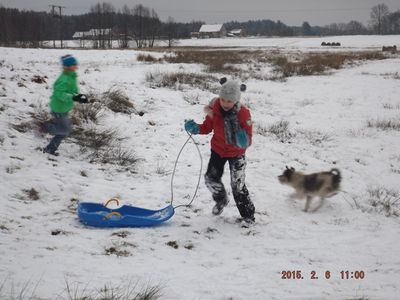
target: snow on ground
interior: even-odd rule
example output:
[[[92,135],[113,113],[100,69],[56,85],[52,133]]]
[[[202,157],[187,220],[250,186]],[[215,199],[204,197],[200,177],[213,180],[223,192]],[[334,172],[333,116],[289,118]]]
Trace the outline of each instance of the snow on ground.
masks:
[[[284,82],[249,80],[242,100],[250,107],[254,123],[254,140],[247,153],[247,184],[256,208],[257,225],[247,230],[234,222],[238,214],[233,198],[220,217],[211,216],[212,200],[203,180],[192,208],[178,208],[174,217],[163,225],[154,228],[98,229],[85,227],[79,221],[73,209],[78,201],[103,202],[112,197],[119,197],[123,203],[153,209],[164,207],[170,200],[170,177],[176,157],[187,136],[182,127],[185,119],[192,118],[199,122],[203,119],[203,107],[215,94],[190,87],[179,90],[152,88],[146,82],[146,73],[186,70],[201,72],[201,66],[193,65],[153,64],[137,62],[138,51],[58,50],[0,48],[0,187],[2,196],[0,203],[0,295],[17,294],[27,283],[29,291],[44,299],[65,298],[66,281],[78,290],[99,288],[107,284],[115,286],[131,281],[162,286],[162,299],[352,299],[364,297],[370,299],[396,299],[400,293],[400,239],[399,219],[376,212],[367,200],[368,188],[381,187],[399,192],[400,164],[400,134],[398,130],[380,130],[366,126],[368,121],[400,119],[399,81],[400,57],[377,61],[370,61],[321,76],[293,77]],[[51,93],[51,85],[60,72],[59,57],[67,52],[76,55],[80,63],[79,76],[82,92],[94,91],[101,93],[116,85],[125,90],[143,116],[107,113],[98,126],[117,128],[125,138],[123,146],[134,151],[141,160],[137,167],[127,169],[109,165],[91,164],[74,144],[66,142],[60,146],[60,157],[50,158],[36,149],[45,145],[49,138],[36,138],[32,132],[20,133],[10,126],[28,120],[33,105],[46,104]],[[343,192],[332,198],[316,213],[303,213],[304,201],[288,199],[293,190],[278,183],[277,178],[284,169],[286,164],[308,173],[339,167],[343,177]],[[174,196],[176,205],[188,202],[195,188],[200,163],[196,149],[191,143],[184,150],[176,172]],[[192,45],[268,47],[279,40],[282,48],[289,49],[295,43],[297,50],[308,51],[311,39],[288,38],[284,39],[244,39],[234,45],[226,39],[184,41],[180,44]],[[338,37],[341,42],[350,41],[354,47],[367,48],[396,44],[398,37],[357,37]],[[260,134],[261,130],[279,121],[288,121],[293,136],[283,144],[274,136]],[[208,162],[210,136],[196,136],[204,160],[203,175]],[[364,271],[365,279],[341,279],[340,271]],[[304,279],[282,279],[282,271],[300,270]],[[128,252],[127,257],[104,254],[111,246]],[[39,84],[29,81],[35,75],[48,76],[47,84]],[[39,192],[39,200],[30,200],[24,191],[33,188]],[[200,103],[194,106],[184,100],[184,95],[195,95]],[[225,174],[224,181],[229,192],[229,175]],[[176,242],[178,249],[168,246],[168,242]],[[325,278],[325,271],[330,271],[330,279]],[[314,270],[318,279],[310,279]],[[357,210],[354,200],[363,208]],[[62,231],[57,235],[50,234],[56,230]]]
[[[392,46],[398,44],[400,39],[400,35],[384,36],[380,36],[332,36],[310,37],[273,37],[269,38],[259,37],[235,38],[212,39],[194,39],[180,40],[178,43],[179,46],[199,46],[218,47],[223,46],[228,47],[275,48],[287,50],[318,51],[322,51],[331,50],[336,51],[360,49],[366,50],[367,49],[382,49],[382,46]],[[337,42],[341,43],[341,47],[333,47],[329,46],[325,47],[321,47],[322,42]]]

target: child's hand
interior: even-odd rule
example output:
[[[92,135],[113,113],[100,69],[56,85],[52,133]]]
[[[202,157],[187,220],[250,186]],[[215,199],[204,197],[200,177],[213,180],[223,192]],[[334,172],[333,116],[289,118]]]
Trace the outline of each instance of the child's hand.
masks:
[[[87,103],[89,102],[87,96],[83,94],[77,94],[79,95],[74,95],[73,97],[73,101],[75,101],[81,103]]]
[[[237,147],[244,149],[248,147],[249,145],[249,140],[247,132],[244,130],[242,130],[236,133],[236,143]]]
[[[186,120],[184,126],[186,131],[191,134],[198,134],[199,132],[199,125],[192,120]]]

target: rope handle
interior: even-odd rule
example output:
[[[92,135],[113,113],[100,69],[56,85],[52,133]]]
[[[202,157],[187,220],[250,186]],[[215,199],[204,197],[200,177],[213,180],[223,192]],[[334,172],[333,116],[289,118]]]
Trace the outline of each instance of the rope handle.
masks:
[[[118,207],[119,205],[120,200],[117,198],[111,198],[105,202],[104,206],[107,207],[107,206],[110,202],[115,201],[117,204]]]
[[[190,133],[186,131],[187,135],[188,133],[188,137],[187,139],[181,148],[177,156],[174,166],[171,178],[171,182],[170,186],[171,190],[171,199],[170,203],[171,207],[173,205],[174,197],[174,178],[178,162],[181,154],[183,150],[189,141],[191,140],[195,146],[199,155],[200,161],[200,166],[198,180],[194,193],[191,200],[188,204],[184,204],[175,206],[174,209],[181,207],[189,207],[193,202],[197,194],[199,187],[201,179],[203,165],[203,161],[201,153],[199,147],[194,139]]]
[[[122,214],[118,212],[111,212],[107,214],[103,219],[104,221],[104,219],[108,219],[115,215],[116,217],[117,215],[120,219],[122,218]]]

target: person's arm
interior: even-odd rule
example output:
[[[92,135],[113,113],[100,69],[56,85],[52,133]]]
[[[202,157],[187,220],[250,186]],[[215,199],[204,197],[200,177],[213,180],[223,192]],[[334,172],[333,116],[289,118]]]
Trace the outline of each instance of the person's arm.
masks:
[[[213,129],[213,121],[211,117],[207,115],[204,121],[201,125],[199,125],[200,132],[198,133],[202,134],[206,134],[210,133]]]

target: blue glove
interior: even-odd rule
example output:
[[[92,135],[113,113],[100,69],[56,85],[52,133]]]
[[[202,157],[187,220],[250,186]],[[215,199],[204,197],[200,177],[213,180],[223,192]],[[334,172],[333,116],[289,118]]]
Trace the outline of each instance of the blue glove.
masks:
[[[236,143],[237,147],[244,149],[248,147],[249,145],[249,140],[247,132],[244,130],[240,130],[242,131],[237,132],[235,137],[236,139]]]
[[[191,134],[199,134],[199,125],[192,120],[186,120],[184,126],[186,131]]]

